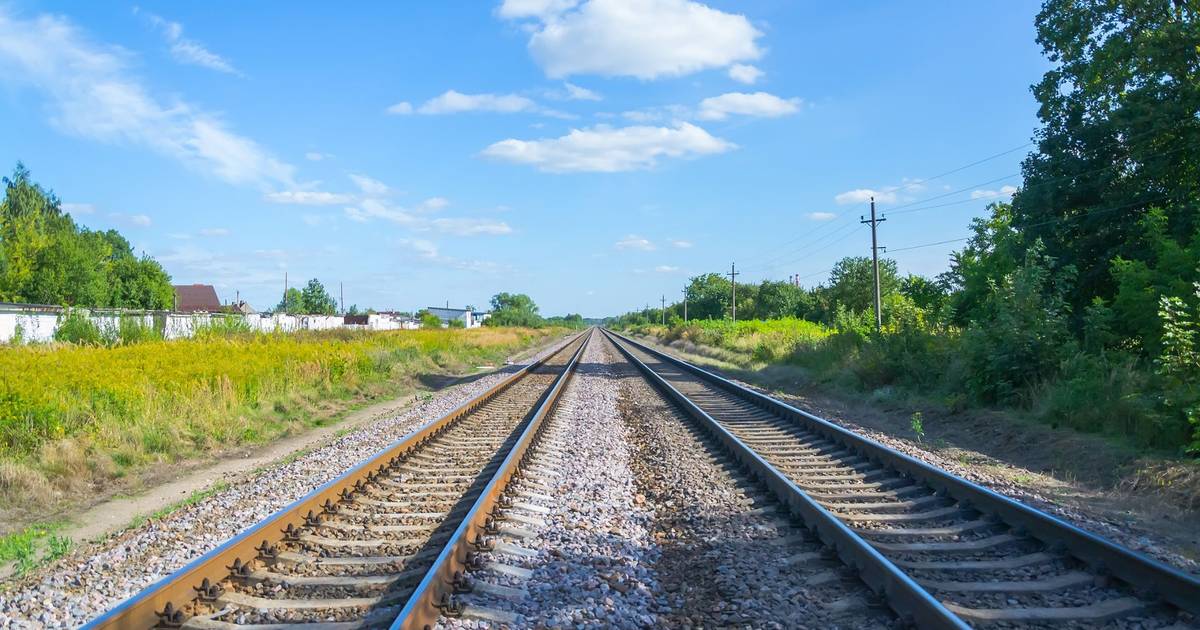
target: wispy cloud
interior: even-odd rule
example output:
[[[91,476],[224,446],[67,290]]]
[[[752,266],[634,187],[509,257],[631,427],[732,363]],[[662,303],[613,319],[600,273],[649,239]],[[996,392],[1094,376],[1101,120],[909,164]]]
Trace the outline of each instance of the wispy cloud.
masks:
[[[617,241],[614,245],[617,249],[633,249],[645,251],[652,251],[656,249],[655,245],[649,240],[640,236],[631,234]]]
[[[29,87],[44,95],[53,125],[65,133],[104,142],[142,146],[231,183],[292,188],[294,167],[278,159],[251,139],[234,133],[219,117],[176,98],[166,103],[151,95],[148,89],[128,71],[126,51],[94,43],[66,18],[44,15],[30,19],[17,19],[0,6],[0,81]]]
[[[263,199],[271,203],[301,205],[340,205],[352,202],[356,199],[353,195],[320,191],[290,190],[265,193]]]
[[[881,203],[894,203],[898,197],[894,190],[877,190],[864,188],[844,192],[836,195],[834,199],[837,204],[842,205],[866,203],[873,199]]]
[[[141,214],[110,213],[108,217],[119,224],[136,227],[148,227],[152,225],[152,219],[147,215]]]
[[[834,213],[826,212],[811,212],[807,215],[810,220],[823,222],[828,221],[835,219],[838,215]]]
[[[568,100],[578,100],[599,101],[603,99],[598,93],[589,89],[578,86],[568,82],[563,83]]]
[[[690,158],[727,152],[736,148],[734,144],[711,135],[702,128],[688,123],[680,123],[673,127],[634,126],[618,128],[603,125],[582,129],[573,129],[563,137],[534,140],[507,139],[493,144],[481,151],[482,156],[502,161],[530,165],[547,172],[618,172],[653,168],[662,157]]]
[[[654,271],[661,273],[670,273],[677,272],[680,268],[676,266],[664,265],[660,265],[655,267]]]
[[[673,239],[669,241],[672,246],[678,248],[689,248],[693,247],[693,243],[691,241],[679,239]]]
[[[93,204],[85,203],[62,203],[61,206],[62,210],[74,216],[95,214],[96,208]]]
[[[151,24],[158,28],[169,45],[172,56],[175,60],[183,64],[194,65],[225,73],[241,76],[240,72],[225,58],[209,50],[199,42],[183,37],[183,28],[180,23],[168,20],[151,13],[145,13]],[[134,8],[135,13],[139,12],[139,8]]]
[[[199,231],[199,235],[207,237],[222,237],[230,235],[231,231],[227,228],[204,228]]]
[[[494,94],[490,93],[468,94],[451,89],[436,97],[429,99],[417,108],[404,100],[387,108],[388,113],[398,115],[418,114],[427,115],[443,115],[473,112],[486,112],[507,114],[522,113],[531,113],[560,118],[572,118],[570,114],[544,107],[527,97],[516,94]]]
[[[729,67],[728,74],[734,80],[746,84],[755,84],[765,73],[755,66],[743,64],[734,64]]]
[[[798,98],[784,99],[766,92],[744,93],[735,92],[707,98],[701,101],[697,117],[702,120],[721,120],[733,115],[774,118],[793,114],[799,111],[802,101]]]
[[[1012,196],[1017,190],[1016,186],[1006,185],[997,190],[975,190],[970,193],[970,199],[987,199]]]

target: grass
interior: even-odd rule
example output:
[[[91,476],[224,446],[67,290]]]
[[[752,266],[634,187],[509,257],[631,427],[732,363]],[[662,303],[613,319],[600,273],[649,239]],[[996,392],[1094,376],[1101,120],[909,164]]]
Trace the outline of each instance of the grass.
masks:
[[[324,423],[349,407],[401,393],[419,374],[457,372],[481,363],[502,361],[511,354],[563,332],[559,329],[484,328],[373,332],[341,330],[284,334],[255,334],[226,330],[190,340],[154,341],[109,347],[60,344],[0,348],[0,507],[48,512],[54,504],[94,495],[122,477],[132,477],[153,466],[190,459],[237,446],[262,443]]]
[[[71,549],[72,542],[69,538],[55,534],[61,528],[61,524],[41,524],[28,526],[21,530],[0,537],[0,564],[12,564],[14,574],[18,577],[39,566],[62,557]]]
[[[187,497],[163,507],[147,515],[140,515],[136,517],[125,528],[132,529],[140,526],[149,521],[161,519],[182,508],[198,504],[205,499],[229,488],[228,482],[222,480],[214,483],[206,488],[194,491]]]

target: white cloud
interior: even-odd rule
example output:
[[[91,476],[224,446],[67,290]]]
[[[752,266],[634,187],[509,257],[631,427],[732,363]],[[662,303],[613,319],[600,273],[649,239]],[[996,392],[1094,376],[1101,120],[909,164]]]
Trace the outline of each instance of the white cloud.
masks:
[[[652,251],[656,249],[653,243],[647,239],[640,236],[631,234],[616,242],[614,246],[618,249],[635,249],[645,251]]]
[[[430,260],[439,258],[439,250],[436,244],[426,239],[401,239],[396,242],[401,245],[411,250],[421,258]]]
[[[375,179],[363,175],[355,174],[350,174],[349,177],[359,188],[365,195],[380,196],[388,194],[391,191],[387,185]]]
[[[271,203],[301,205],[339,205],[351,202],[355,199],[352,195],[319,191],[284,191],[265,193],[263,199]]]
[[[466,94],[451,89],[427,101],[415,110],[419,113],[431,115],[478,111],[509,113],[536,111],[539,107],[535,102],[528,98],[514,94],[503,94],[499,95],[487,93],[475,94]]]
[[[802,101],[798,98],[784,99],[766,92],[746,93],[734,92],[704,99],[700,104],[698,118],[705,120],[722,120],[731,114],[761,117],[778,117],[793,114],[798,111]]]
[[[419,260],[451,268],[475,272],[493,273],[502,270],[500,266],[490,261],[474,260],[465,260],[441,254],[437,244],[426,239],[411,238],[396,239],[396,244],[412,253]]]
[[[153,25],[159,28],[170,47],[170,51],[175,60],[181,63],[199,66],[224,73],[241,75],[229,61],[217,54],[210,51],[198,42],[183,37],[183,28],[180,23],[167,20],[156,15],[147,13],[147,17]]]
[[[385,111],[390,114],[397,115],[407,115],[413,113],[413,106],[408,101],[401,101],[389,106]]]
[[[61,206],[62,210],[74,216],[90,214],[94,214],[96,212],[96,208],[93,204],[83,203],[62,203]]]
[[[149,227],[152,223],[151,218],[144,214],[133,214],[111,213],[107,216],[120,224],[138,227]]]
[[[670,240],[670,244],[677,248],[689,248],[693,247],[693,243],[689,241],[680,239],[674,239]]]
[[[517,113],[534,113],[557,118],[575,118],[571,114],[544,107],[529,98],[515,94],[493,94],[489,93],[467,94],[451,89],[415,108],[409,102],[400,102],[388,108],[387,113],[405,115],[414,113],[426,115],[440,115],[470,112]],[[573,99],[569,92],[565,96]]]
[[[1016,186],[1004,185],[999,191],[993,190],[975,190],[970,193],[970,199],[987,199],[1001,197],[1007,197],[1013,195],[1017,190]]]
[[[745,16],[726,13],[689,0],[590,0],[583,3],[560,0],[505,0],[497,13],[502,17],[512,19],[530,18],[537,21],[530,28],[529,51],[550,78],[561,78],[581,74],[596,74],[610,76],[631,76],[643,79],[680,76],[711,68],[720,68],[739,62],[758,59],[763,53],[755,41],[762,35]]]
[[[313,151],[311,152],[306,152],[304,157],[308,160],[313,161],[321,161],[325,159],[333,157],[332,155],[325,153],[317,152]]]
[[[838,215],[834,213],[826,212],[812,212],[807,215],[811,220],[818,221],[829,221],[835,219]]]
[[[441,232],[460,236],[485,235],[501,235],[513,233],[508,223],[475,218],[440,218],[432,220],[429,224],[430,228]]]
[[[746,84],[754,84],[765,74],[762,70],[753,65],[741,64],[734,64],[729,67],[728,74],[734,80]]]
[[[735,149],[736,145],[711,135],[700,127],[687,123],[680,123],[673,127],[634,126],[617,128],[601,125],[590,128],[572,130],[565,136],[530,141],[509,139],[494,143],[482,151],[483,156],[509,162],[532,165],[545,172],[617,172],[653,168],[661,157],[686,158],[722,153]]]
[[[897,198],[896,192],[892,190],[857,189],[841,193],[835,196],[835,202],[840,205],[856,204],[861,203],[868,203],[873,196],[878,203],[894,203]]]
[[[0,8],[0,75],[13,83],[28,85],[46,96],[51,123],[65,133],[104,142],[140,145],[234,184],[244,184],[293,186],[293,166],[282,162],[248,138],[233,133],[220,119],[176,98],[165,104],[149,94],[145,86],[128,72],[126,51],[93,43],[65,18],[45,15],[27,20],[16,19]]]
[[[443,209],[451,204],[445,197],[432,197],[427,199],[421,203],[421,208],[425,210],[436,211]]]
[[[204,228],[199,231],[200,236],[213,237],[221,237],[230,235],[231,231],[226,228]]]
[[[674,266],[664,265],[660,265],[655,267],[654,271],[661,273],[672,273],[678,271],[680,267]]]
[[[564,87],[566,91],[567,98],[570,100],[581,100],[598,101],[603,99],[597,92],[578,86],[568,82],[564,82]]]
[[[510,19],[529,18],[533,17],[549,19],[579,4],[579,0],[505,0],[496,12],[500,17]]]

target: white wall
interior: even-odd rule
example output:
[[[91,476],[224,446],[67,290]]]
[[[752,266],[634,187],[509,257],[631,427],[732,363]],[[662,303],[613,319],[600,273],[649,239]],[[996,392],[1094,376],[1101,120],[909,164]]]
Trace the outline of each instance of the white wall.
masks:
[[[156,312],[125,312],[107,310],[95,312],[88,317],[102,329],[116,329],[122,317],[134,317],[140,319],[144,325],[157,327],[159,321],[166,339],[189,338],[200,328],[220,319],[233,318],[244,320],[251,330],[262,332],[292,332],[300,330],[328,330],[338,328],[373,330],[415,329],[419,327],[415,322],[398,320],[389,316],[374,314],[369,316],[367,325],[345,325],[341,316],[275,314],[271,315],[252,314],[248,315]],[[62,310],[55,307],[25,307],[21,305],[0,305],[0,343],[7,343],[13,340],[19,328],[23,342],[51,342]]]

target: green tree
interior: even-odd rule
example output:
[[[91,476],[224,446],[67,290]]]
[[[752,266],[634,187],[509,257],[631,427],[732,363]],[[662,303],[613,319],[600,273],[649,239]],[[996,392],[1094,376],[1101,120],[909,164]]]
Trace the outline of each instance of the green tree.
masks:
[[[490,302],[492,307],[492,316],[484,323],[490,326],[515,326],[538,327],[544,324],[542,317],[538,313],[538,308],[530,296],[523,294],[512,294],[503,292],[493,296]]]
[[[422,328],[429,329],[442,328],[442,320],[437,316],[426,310],[422,310],[416,314]]]
[[[301,301],[304,314],[310,314],[333,315],[336,311],[336,302],[318,279],[312,278],[306,285],[301,293]]]
[[[770,319],[788,317],[803,317],[809,314],[812,309],[810,294],[802,288],[788,282],[764,280],[758,287],[756,298],[754,316],[760,319]]]
[[[91,231],[77,226],[72,218],[62,211],[60,202],[52,193],[33,182],[28,170],[19,162],[11,177],[4,178],[4,197],[0,204],[0,300],[57,304],[72,306],[158,309],[169,308],[174,296],[169,277],[160,265],[150,258],[135,258],[127,240],[115,231]]]
[[[1114,296],[1118,282],[1109,272],[1112,259],[1148,262],[1154,254],[1140,238],[1139,219],[1153,206],[1168,208],[1163,234],[1181,244],[1192,239],[1200,226],[1200,18],[1200,4],[1187,0],[1046,0],[1036,20],[1037,42],[1054,65],[1033,88],[1043,125],[1038,134],[1038,150],[1023,163],[1025,183],[1013,200],[1014,223],[1021,226],[1022,242],[1027,249],[1040,239],[1060,269],[1073,265],[1080,273],[1069,299],[1077,313],[1098,297],[1108,300]]]
[[[948,298],[948,293],[943,283],[914,274],[910,274],[900,280],[899,292],[913,302],[918,308],[930,313],[938,313]]]
[[[298,314],[304,314],[306,311],[302,291],[293,287],[287,289],[281,301],[274,309],[275,313]]]
[[[728,317],[731,288],[730,282],[721,275],[716,273],[711,273],[691,278],[687,289],[689,318],[694,319],[721,319]]]
[[[834,307],[841,307],[856,313],[872,309],[874,304],[874,273],[872,259],[865,257],[846,257],[837,262],[831,272],[829,291]],[[889,259],[880,259],[879,266],[881,296],[888,296],[899,291],[899,282],[896,261]]]

